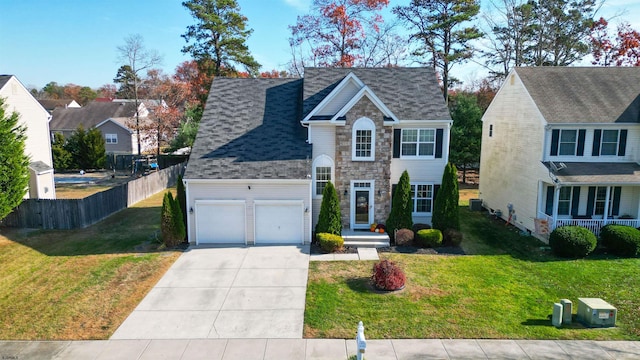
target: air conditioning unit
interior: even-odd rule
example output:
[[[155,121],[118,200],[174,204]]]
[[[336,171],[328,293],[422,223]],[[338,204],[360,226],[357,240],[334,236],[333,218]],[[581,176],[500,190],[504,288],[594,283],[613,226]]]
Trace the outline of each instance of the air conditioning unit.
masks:
[[[471,211],[481,211],[482,209],[482,199],[470,199],[469,202],[469,206]]]
[[[578,298],[578,306],[577,319],[588,327],[615,327],[617,313],[617,309],[600,298]]]

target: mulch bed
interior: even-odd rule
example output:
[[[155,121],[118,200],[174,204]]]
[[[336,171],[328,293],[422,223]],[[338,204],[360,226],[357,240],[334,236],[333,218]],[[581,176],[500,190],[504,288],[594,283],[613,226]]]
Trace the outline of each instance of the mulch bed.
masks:
[[[449,247],[427,248],[423,248],[411,246],[391,246],[389,247],[385,247],[377,248],[377,252],[392,253],[415,254],[447,255],[466,255],[463,249],[459,247]],[[357,253],[357,247],[346,246],[339,250],[332,253],[336,254],[352,254]],[[323,251],[316,243],[312,243],[310,248],[311,254],[327,254],[327,252]]]

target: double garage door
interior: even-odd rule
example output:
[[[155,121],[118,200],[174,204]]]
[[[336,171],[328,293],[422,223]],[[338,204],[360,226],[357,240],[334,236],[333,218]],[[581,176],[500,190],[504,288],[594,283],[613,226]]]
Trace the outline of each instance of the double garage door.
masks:
[[[254,200],[253,214],[244,200],[202,200],[195,203],[196,231],[196,243],[201,244],[246,244],[248,238],[247,229],[253,229],[255,244],[302,244],[304,236],[304,204],[302,200]]]

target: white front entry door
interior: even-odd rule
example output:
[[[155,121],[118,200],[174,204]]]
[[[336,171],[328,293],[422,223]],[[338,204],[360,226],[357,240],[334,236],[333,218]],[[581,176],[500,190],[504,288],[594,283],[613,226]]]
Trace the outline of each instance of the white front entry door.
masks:
[[[366,181],[351,181],[350,212],[350,225],[352,229],[369,229],[370,225],[374,222],[374,198],[373,194],[374,188],[374,180],[368,180]]]

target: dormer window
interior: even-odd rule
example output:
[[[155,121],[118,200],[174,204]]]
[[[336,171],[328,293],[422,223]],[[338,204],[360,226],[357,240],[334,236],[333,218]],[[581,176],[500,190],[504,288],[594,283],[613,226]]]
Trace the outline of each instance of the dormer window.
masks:
[[[373,121],[367,118],[360,118],[353,124],[352,139],[352,161],[375,161],[375,125]]]

